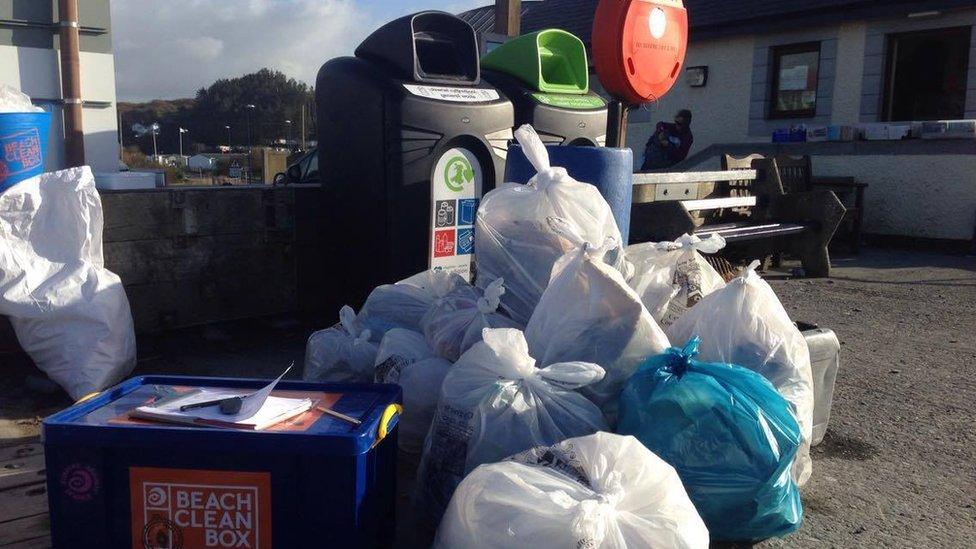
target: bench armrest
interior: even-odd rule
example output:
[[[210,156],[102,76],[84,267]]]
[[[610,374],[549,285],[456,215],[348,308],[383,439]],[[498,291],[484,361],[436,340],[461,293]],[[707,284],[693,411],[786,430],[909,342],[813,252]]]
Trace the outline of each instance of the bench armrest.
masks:
[[[690,234],[694,232],[696,225],[692,216],[684,207],[681,201],[660,201],[658,202],[638,203],[632,204],[629,243],[654,242],[673,240],[686,233]]]
[[[804,192],[799,192],[769,197],[769,205],[768,210],[771,219],[782,222],[801,223],[816,227],[824,241],[828,242],[839,225],[846,211],[844,205],[837,197],[833,191],[821,189]]]

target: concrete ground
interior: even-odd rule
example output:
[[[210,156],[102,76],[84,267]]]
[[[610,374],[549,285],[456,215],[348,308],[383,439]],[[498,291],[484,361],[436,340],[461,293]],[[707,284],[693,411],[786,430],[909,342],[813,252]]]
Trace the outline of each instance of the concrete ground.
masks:
[[[833,329],[841,341],[841,361],[829,430],[823,443],[814,449],[814,476],[802,492],[805,517],[801,530],[783,539],[764,542],[761,547],[963,547],[976,543],[976,375],[976,258],[868,248],[855,258],[837,258],[833,279],[805,280],[769,273],[767,277],[794,318]],[[305,336],[316,323],[277,319],[249,321],[140,339],[140,363],[136,373],[176,373],[188,375],[270,376],[295,359],[301,365]],[[35,436],[41,417],[70,403],[61,394],[43,394],[24,377],[37,373],[21,358],[0,354],[4,374],[0,382],[0,440]]]

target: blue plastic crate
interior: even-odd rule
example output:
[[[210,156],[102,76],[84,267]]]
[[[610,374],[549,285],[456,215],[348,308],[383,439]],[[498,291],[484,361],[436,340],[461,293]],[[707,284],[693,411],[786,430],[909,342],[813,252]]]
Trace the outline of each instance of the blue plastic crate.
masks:
[[[393,539],[396,490],[396,421],[402,393],[397,385],[365,384],[331,384],[281,381],[274,394],[321,398],[321,404],[363,421],[359,426],[315,411],[260,432],[132,421],[126,413],[171,388],[208,387],[259,388],[266,380],[148,376],[134,378],[47,418],[43,424],[53,545],[66,548],[194,549],[198,547],[304,548],[389,546]]]
[[[802,142],[806,142],[806,131],[803,129],[791,128],[789,129],[777,129],[772,132],[772,142],[775,143]]]

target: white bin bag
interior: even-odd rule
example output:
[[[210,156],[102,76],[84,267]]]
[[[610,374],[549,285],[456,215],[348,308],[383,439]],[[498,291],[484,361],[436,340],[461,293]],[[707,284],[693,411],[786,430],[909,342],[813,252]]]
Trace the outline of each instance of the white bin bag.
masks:
[[[376,383],[393,383],[401,385],[404,408],[399,421],[398,447],[407,453],[419,454],[436,408],[441,387],[443,380],[451,366],[451,362],[437,356],[428,348],[423,335],[419,333],[397,328],[389,331],[383,338],[376,357],[375,379]]]
[[[351,382],[371,382],[374,377],[374,364],[377,353],[377,346],[370,341],[370,330],[361,328],[353,309],[347,305],[341,308],[339,313],[340,321],[338,325],[315,332],[307,340],[303,378],[307,381]]]
[[[481,339],[483,328],[525,328],[497,311],[501,296],[505,293],[504,280],[498,279],[487,285],[482,296],[475,298],[465,292],[455,292],[440,300],[425,317],[423,322],[426,341],[429,346],[437,355],[455,362],[460,355]]]
[[[477,297],[476,290],[458,274],[440,270],[427,270],[396,283],[378,286],[368,296],[359,313],[358,318],[362,325],[370,330],[373,341],[379,342],[388,331],[394,328],[402,328],[422,333],[422,320],[432,307],[436,305],[440,299],[454,292]]]
[[[706,238],[686,234],[671,242],[650,242],[631,245],[626,248],[627,261],[634,265],[634,272],[627,283],[635,290],[650,313],[663,326],[669,325],[703,297],[724,286],[724,279],[707,261],[701,254],[713,254],[725,247],[725,240],[719,234],[712,234]]]
[[[374,381],[378,383],[396,383],[404,367],[418,361],[436,357],[427,345],[423,334],[402,328],[395,328],[384,334],[375,359]]]
[[[594,362],[604,368],[606,375],[601,381],[582,388],[581,392],[600,406],[612,425],[616,416],[617,400],[623,385],[641,362],[651,355],[658,354],[670,347],[668,339],[619,272],[604,262],[604,255],[618,244],[609,238],[597,245],[587,242],[562,219],[550,218],[552,229],[574,244],[574,248],[559,259],[552,271],[552,278],[526,328],[525,335],[531,352],[541,366],[568,361]]]
[[[477,285],[483,287],[498,278],[505,278],[507,291],[501,298],[502,306],[514,320],[523,325],[528,321],[549,280],[553,264],[565,253],[573,248],[573,244],[550,229],[546,219],[551,216],[563,217],[588,242],[603,242],[607,236],[621,242],[621,235],[609,206],[595,186],[574,181],[562,167],[550,167],[546,148],[530,125],[524,125],[515,132],[515,136],[538,173],[526,184],[505,183],[485,195],[477,212],[475,238]],[[606,259],[623,271],[624,265],[623,254],[615,251]]]
[[[497,463],[482,465],[469,474],[458,487],[439,526],[434,547],[438,549],[580,548],[595,549],[706,549],[709,544],[708,531],[688,496],[674,468],[647,449],[635,437],[599,432],[592,435],[569,439],[550,447],[538,447]]]
[[[434,357],[414,362],[403,368],[396,382],[402,389],[404,407],[399,424],[398,446],[402,451],[412,454],[420,454],[437,408],[439,392],[446,376],[452,367],[452,363],[440,357]]]
[[[599,408],[574,390],[603,378],[603,369],[594,364],[579,362],[558,363],[539,369],[530,354],[522,332],[516,329],[484,329],[483,340],[470,348],[449,371],[442,385],[439,404],[425,442],[417,481],[417,507],[435,518],[439,518],[457,485],[465,475],[478,465],[497,461],[539,445],[550,445],[568,438],[608,429]]]
[[[803,439],[797,454],[793,475],[798,485],[804,485],[809,478],[812,468],[809,452],[812,436],[814,397],[810,356],[804,337],[793,323],[772,289],[754,270],[759,264],[757,260],[723,288],[705,297],[666,330],[674,346],[682,346],[693,336],[701,337],[697,359],[703,362],[717,362],[737,364],[752,370],[766,377],[784,398],[793,405]]]
[[[132,316],[120,278],[104,267],[102,235],[103,225],[102,206],[89,167],[80,167],[41,175],[22,181],[0,194],[0,313],[9,317],[19,342],[38,367],[76,399],[111,386],[128,375],[136,364],[136,346]]]

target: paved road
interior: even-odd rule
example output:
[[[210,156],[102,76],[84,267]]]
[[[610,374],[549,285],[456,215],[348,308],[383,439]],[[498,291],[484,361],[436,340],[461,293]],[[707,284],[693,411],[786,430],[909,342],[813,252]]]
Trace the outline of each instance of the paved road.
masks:
[[[793,317],[833,329],[842,341],[842,361],[828,436],[814,451],[814,475],[802,494],[806,517],[800,531],[784,539],[764,542],[761,547],[965,547],[976,542],[976,355],[976,258],[892,251],[867,250],[856,259],[837,259],[833,280],[778,280],[768,277]],[[240,376],[272,375],[294,358],[300,362],[309,324],[256,321],[141,340],[139,373],[169,373]],[[43,396],[26,390],[22,379],[29,367],[1,356],[6,373],[0,380],[0,439],[36,434],[39,416],[68,402],[58,395]]]
[[[823,443],[814,449],[814,475],[802,494],[806,517],[801,530],[788,538],[762,544],[771,547],[972,547],[976,540],[976,332],[976,259],[904,252],[867,251],[855,260],[839,260],[832,280],[788,280],[771,282],[794,319],[810,320],[835,331],[842,343],[842,355],[829,430]]]

